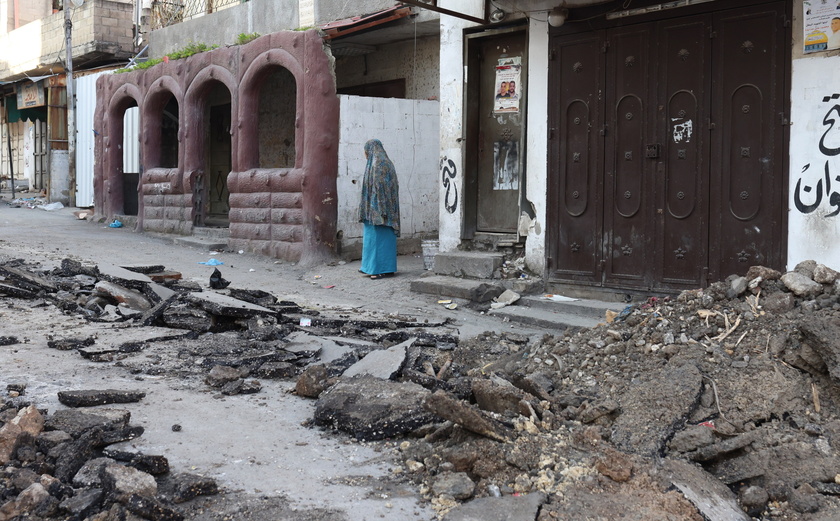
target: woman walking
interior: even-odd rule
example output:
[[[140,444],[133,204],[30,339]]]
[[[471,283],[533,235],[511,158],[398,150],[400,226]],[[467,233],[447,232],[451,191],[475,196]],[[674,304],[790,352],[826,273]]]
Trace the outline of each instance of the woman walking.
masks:
[[[360,221],[364,224],[361,272],[370,275],[371,279],[393,276],[397,268],[397,238],[400,234],[399,186],[394,166],[388,157],[381,142],[377,139],[371,139],[365,144],[364,149],[367,162],[363,180],[360,207]]]

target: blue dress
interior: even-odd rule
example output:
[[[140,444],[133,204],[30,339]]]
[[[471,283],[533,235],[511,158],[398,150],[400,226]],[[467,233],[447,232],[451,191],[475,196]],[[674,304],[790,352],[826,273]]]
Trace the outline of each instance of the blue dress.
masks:
[[[400,216],[398,180],[393,164],[387,155],[381,142],[376,139],[371,139],[364,145],[367,161],[362,188],[362,195],[359,208],[360,220],[364,225],[361,272],[371,275],[392,274],[397,271],[397,238],[400,234]]]

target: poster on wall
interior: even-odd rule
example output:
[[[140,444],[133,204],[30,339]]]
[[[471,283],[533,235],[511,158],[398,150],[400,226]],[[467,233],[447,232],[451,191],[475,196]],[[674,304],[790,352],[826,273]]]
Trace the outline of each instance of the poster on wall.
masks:
[[[521,57],[509,57],[505,58],[500,58],[496,67],[495,82],[495,90],[494,113],[519,113],[520,109],[520,103],[522,95],[520,91]]]
[[[494,167],[493,190],[519,190],[520,169],[519,152],[519,142],[511,140],[509,141],[498,141],[494,142]]]
[[[804,10],[804,44],[803,53],[810,53],[828,50],[840,49],[840,0],[805,0],[803,4]]]

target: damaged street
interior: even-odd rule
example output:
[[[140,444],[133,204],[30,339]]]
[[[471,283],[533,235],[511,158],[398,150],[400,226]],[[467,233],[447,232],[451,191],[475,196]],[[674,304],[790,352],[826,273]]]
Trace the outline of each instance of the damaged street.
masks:
[[[840,517],[840,481],[838,400],[840,283],[837,272],[812,260],[785,274],[764,267],[671,297],[655,296],[624,306],[593,328],[548,330],[502,321],[484,304],[459,301],[450,310],[431,295],[412,294],[408,285],[425,273],[420,256],[402,256],[397,277],[374,281],[357,274],[358,262],[308,268],[236,252],[217,253],[173,245],[158,237],[73,218],[71,210],[46,211],[0,205],[0,466],[0,520],[277,520],[445,519],[450,520],[820,520]]]

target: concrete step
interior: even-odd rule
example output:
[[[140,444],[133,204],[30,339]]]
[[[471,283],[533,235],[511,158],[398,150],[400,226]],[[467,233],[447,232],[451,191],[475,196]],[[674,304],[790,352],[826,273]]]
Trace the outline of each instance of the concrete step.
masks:
[[[410,286],[411,292],[434,295],[440,297],[448,297],[459,298],[481,303],[488,302],[502,293],[505,288],[493,281],[460,278],[428,274],[411,282]]]
[[[567,328],[593,327],[600,323],[605,322],[607,309],[619,313],[627,306],[623,303],[598,301],[593,299],[573,299],[565,300],[561,297],[548,298],[543,295],[524,295],[514,304],[487,312],[505,320],[541,328],[563,330]],[[429,274],[411,282],[410,289],[414,292],[434,295],[440,297],[457,298],[487,304],[504,291],[505,287],[501,281],[493,279],[468,279]]]
[[[501,267],[504,260],[503,254],[491,252],[476,252],[453,251],[442,253],[437,253],[434,257],[434,272],[438,275],[479,279],[492,279],[496,271]]]
[[[549,329],[558,329],[592,327],[605,322],[607,310],[619,313],[625,308],[626,304],[585,299],[565,301],[552,300],[541,296],[524,296],[515,303],[500,309],[490,310],[489,314],[518,323]]]
[[[513,305],[499,309],[491,310],[487,313],[500,318],[503,320],[544,329],[562,331],[571,328],[588,328],[593,327],[605,321],[573,314],[555,312],[540,308],[535,308]]]
[[[222,239],[210,237],[182,236],[173,238],[173,244],[211,251],[224,251],[228,249],[227,239]]]
[[[197,237],[221,239],[228,239],[230,236],[230,229],[225,227],[206,227],[194,226],[192,236]]]

